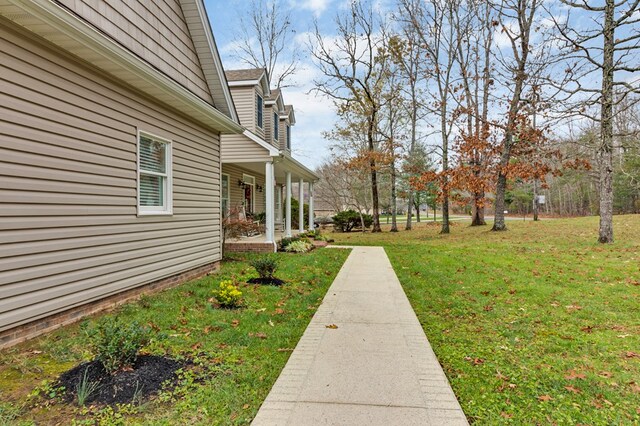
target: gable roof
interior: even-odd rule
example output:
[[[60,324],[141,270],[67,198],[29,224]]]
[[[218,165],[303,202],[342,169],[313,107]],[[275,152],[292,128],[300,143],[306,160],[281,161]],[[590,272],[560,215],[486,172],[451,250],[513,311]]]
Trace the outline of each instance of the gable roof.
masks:
[[[213,33],[211,28],[206,9],[202,0],[179,0],[183,11],[184,16],[202,68],[213,99],[215,107],[237,122],[240,122],[231,95]]]
[[[267,71],[263,68],[253,68],[251,69],[246,69],[226,70],[225,73],[227,80],[232,81],[255,81],[260,80],[263,75]]]
[[[208,44],[211,59],[208,84],[214,96],[214,105],[200,97],[121,44],[87,21],[56,2],[48,0],[32,0],[28,2],[13,0],[9,2],[0,0],[0,14],[35,34],[39,35],[79,58],[130,85],[153,98],[179,110],[203,124],[222,133],[239,133],[243,131],[236,114],[219,58],[202,4],[202,0],[179,0],[185,3],[185,8],[201,5],[194,10],[199,14],[204,38],[198,41]]]
[[[263,93],[267,99],[270,95],[268,72],[263,68],[249,68],[247,69],[226,70],[225,75],[230,87],[241,87],[261,85]]]
[[[288,117],[291,125],[295,125],[296,119],[295,121],[295,117],[293,105],[292,105],[288,104],[290,105],[285,105],[285,109],[284,107],[285,113],[285,118]]]
[[[285,110],[284,102],[281,90],[279,89],[271,89],[271,96],[267,97],[264,104],[271,105],[276,105],[276,109],[279,114]]]

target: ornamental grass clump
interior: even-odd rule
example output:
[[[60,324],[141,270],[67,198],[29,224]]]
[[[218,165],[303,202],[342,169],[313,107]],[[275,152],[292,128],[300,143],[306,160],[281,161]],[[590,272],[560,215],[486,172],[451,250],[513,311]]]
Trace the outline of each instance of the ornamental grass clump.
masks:
[[[141,326],[136,321],[127,323],[115,317],[106,317],[96,325],[86,330],[90,346],[97,359],[110,374],[132,367],[136,361],[140,350],[150,342],[150,332],[149,328]]]
[[[221,306],[227,308],[236,308],[240,306],[242,298],[242,292],[238,288],[233,282],[232,280],[225,280],[219,283],[219,287],[213,291],[215,298],[220,305]]]
[[[309,251],[313,248],[313,244],[307,240],[298,240],[300,241],[296,241],[292,242],[285,247],[285,251],[287,252],[300,253],[305,253]]]

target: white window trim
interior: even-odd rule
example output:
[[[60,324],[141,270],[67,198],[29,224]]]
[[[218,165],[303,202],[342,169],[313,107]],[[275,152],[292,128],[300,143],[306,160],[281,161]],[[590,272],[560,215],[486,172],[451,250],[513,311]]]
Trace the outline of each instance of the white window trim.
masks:
[[[242,177],[242,181],[247,185],[248,185],[252,186],[251,197],[252,197],[251,202],[254,211],[256,206],[255,203],[256,181],[255,176],[250,175],[246,174],[243,173]],[[243,203],[244,201],[244,194],[243,192],[242,197]],[[253,183],[249,183],[250,180]],[[246,211],[246,207],[245,205],[245,209]],[[250,213],[254,213],[256,212],[252,212]]]
[[[222,206],[222,200],[225,199],[227,200],[227,209],[230,209],[231,198],[230,195],[231,181],[230,174],[226,173],[221,173],[220,187],[221,189],[221,208]],[[226,197],[223,196],[222,179],[225,175],[227,178],[227,190]],[[220,213],[224,216],[229,212],[222,212]]]
[[[138,130],[136,143],[137,165],[137,174],[136,178],[137,184],[137,216],[169,216],[173,215],[173,211],[172,164],[172,140],[155,135],[145,131]],[[167,169],[166,176],[166,181],[164,198],[165,202],[165,207],[161,209],[155,206],[140,206],[140,175],[141,171],[140,166],[140,140],[142,136],[167,144],[165,161]],[[143,172],[150,175],[157,174],[153,172],[145,171]]]

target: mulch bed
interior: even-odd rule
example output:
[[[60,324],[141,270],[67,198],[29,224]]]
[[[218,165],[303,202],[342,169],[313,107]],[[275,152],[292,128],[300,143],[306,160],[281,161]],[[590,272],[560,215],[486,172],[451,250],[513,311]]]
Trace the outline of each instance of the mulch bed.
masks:
[[[276,286],[280,286],[286,283],[286,282],[280,279],[273,277],[275,278],[252,278],[247,281],[248,283],[252,284],[271,285]]]
[[[98,383],[99,387],[88,397],[86,403],[97,403],[111,405],[118,403],[131,403],[135,395],[137,402],[141,402],[156,394],[162,387],[163,383],[175,384],[177,380],[177,371],[188,364],[160,356],[140,355],[132,369],[117,372],[112,375],[107,372],[99,361],[94,361],[83,363],[64,373],[59,377],[57,385],[65,387],[65,398],[69,403],[76,399],[76,390],[78,383],[83,379],[86,370],[87,381]]]

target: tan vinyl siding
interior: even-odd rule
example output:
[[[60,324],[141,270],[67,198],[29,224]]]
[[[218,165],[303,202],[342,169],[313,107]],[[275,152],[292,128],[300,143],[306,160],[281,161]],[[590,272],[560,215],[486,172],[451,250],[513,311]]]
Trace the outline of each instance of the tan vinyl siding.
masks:
[[[230,201],[229,205],[231,209],[241,209],[244,196],[242,188],[238,185],[238,181],[242,180],[243,174],[254,176],[256,180],[256,185],[261,185],[264,189],[265,179],[264,174],[259,174],[254,171],[249,170],[233,164],[223,164],[222,168],[222,172],[230,175]],[[261,213],[265,211],[265,192],[263,188],[263,192],[256,192],[254,198],[256,206],[254,213]]]
[[[289,119],[283,119],[285,120],[280,120],[279,135],[279,149],[282,150],[286,150],[287,148],[287,133],[286,129],[290,124]]]
[[[36,40],[5,20],[0,19],[0,331],[85,303],[216,261],[220,259],[220,226],[219,193],[220,155],[218,134],[140,95],[99,72],[86,67],[48,43]],[[137,130],[142,130],[172,140],[173,168],[173,216],[137,216]]]
[[[241,125],[248,129],[261,138],[264,138],[264,129],[257,126],[257,118],[256,97],[258,94],[263,97],[262,89],[258,86],[248,86],[246,87],[231,87],[231,93]]]
[[[265,106],[264,113],[264,118],[265,127],[264,125],[265,135],[265,141],[279,148],[278,142],[274,140],[273,135],[274,130],[273,129],[273,119],[274,109],[272,105],[268,105],[270,106]]]
[[[242,135],[222,135],[222,151],[221,155],[223,163],[232,162],[251,162],[270,161],[271,159],[268,151],[246,136],[241,134]]]
[[[58,0],[61,4],[86,21],[99,29],[128,49],[160,70],[209,103],[213,103],[184,15],[178,0],[133,1],[119,0]]]

